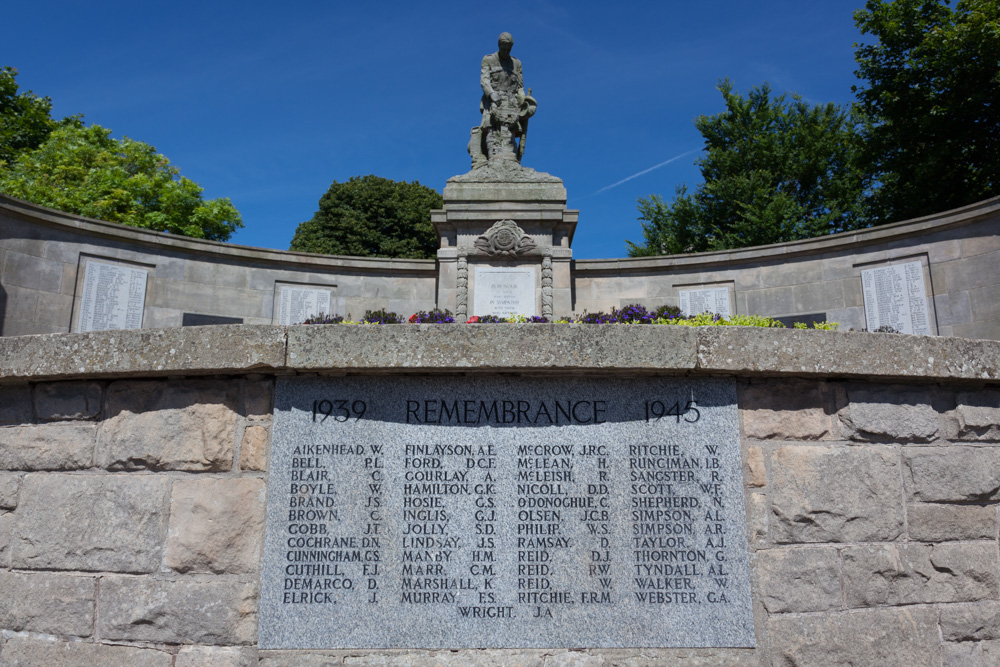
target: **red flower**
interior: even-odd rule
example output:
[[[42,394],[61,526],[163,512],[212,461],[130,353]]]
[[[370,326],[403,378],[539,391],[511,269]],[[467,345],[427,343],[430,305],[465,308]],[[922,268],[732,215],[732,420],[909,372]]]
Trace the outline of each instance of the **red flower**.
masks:
[[[414,313],[409,319],[410,324],[411,323],[415,323],[417,322],[418,314]]]
[[[467,324],[478,323],[479,321],[479,317],[477,316],[471,316],[466,322]]]

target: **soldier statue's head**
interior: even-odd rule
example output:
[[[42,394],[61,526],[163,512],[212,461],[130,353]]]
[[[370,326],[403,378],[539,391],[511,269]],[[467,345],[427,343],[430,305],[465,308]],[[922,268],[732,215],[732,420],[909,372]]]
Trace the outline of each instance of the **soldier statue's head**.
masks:
[[[499,54],[505,57],[508,57],[512,48],[514,41],[512,36],[509,32],[504,32],[499,35],[498,40]]]

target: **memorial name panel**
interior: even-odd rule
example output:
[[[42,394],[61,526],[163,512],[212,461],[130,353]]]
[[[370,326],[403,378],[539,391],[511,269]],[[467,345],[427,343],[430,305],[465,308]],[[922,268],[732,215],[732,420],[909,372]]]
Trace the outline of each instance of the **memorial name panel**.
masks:
[[[78,331],[83,332],[116,329],[140,329],[142,325],[148,270],[94,261],[90,261],[86,264]]]
[[[385,378],[278,378],[273,430],[259,632],[261,648],[693,647],[754,645],[735,383],[724,379],[671,379]]]
[[[889,326],[902,333],[924,335],[932,335],[922,266],[920,262],[909,263],[866,269],[861,272],[867,328],[872,332],[882,326]]]
[[[332,314],[331,307],[331,292],[327,289],[319,289],[299,287],[280,286],[279,318],[278,323],[282,325],[289,325],[300,324],[310,317]]]
[[[731,316],[729,289],[725,287],[711,288],[685,290],[679,290],[679,307],[685,315],[695,315],[708,312],[720,315],[727,318]]]

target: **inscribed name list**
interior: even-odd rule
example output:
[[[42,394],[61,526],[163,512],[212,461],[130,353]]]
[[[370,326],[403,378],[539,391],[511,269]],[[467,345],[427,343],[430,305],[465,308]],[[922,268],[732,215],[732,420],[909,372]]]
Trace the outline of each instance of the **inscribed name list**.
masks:
[[[331,315],[331,295],[330,290],[282,286],[280,290],[280,309],[279,324],[285,325],[302,324],[306,319],[319,315]]]
[[[78,327],[79,332],[116,329],[141,329],[148,272],[143,269],[110,264],[90,260],[86,265],[80,316]]]
[[[920,261],[880,267],[861,271],[867,328],[871,331],[887,325],[902,333],[924,335],[931,335],[923,272]]]
[[[531,268],[476,267],[474,274],[474,315],[495,315],[505,317],[513,315],[536,315],[535,294],[535,272]]]
[[[708,312],[720,315],[727,318],[731,316],[729,289],[725,287],[687,290],[679,290],[679,306],[682,313],[689,316]]]
[[[277,382],[258,638],[262,648],[682,647],[754,646],[754,641],[735,384],[729,379],[600,379],[371,377],[367,378],[279,378]]]

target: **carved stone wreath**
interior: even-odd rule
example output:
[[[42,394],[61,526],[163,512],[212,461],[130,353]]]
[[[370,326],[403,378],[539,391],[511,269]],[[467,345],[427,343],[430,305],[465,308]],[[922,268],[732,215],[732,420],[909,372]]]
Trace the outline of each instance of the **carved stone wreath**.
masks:
[[[529,236],[511,219],[496,222],[485,234],[478,237],[475,242],[476,250],[491,256],[504,256],[513,257],[526,254],[536,248],[536,242]]]

